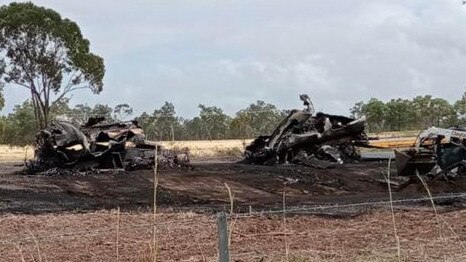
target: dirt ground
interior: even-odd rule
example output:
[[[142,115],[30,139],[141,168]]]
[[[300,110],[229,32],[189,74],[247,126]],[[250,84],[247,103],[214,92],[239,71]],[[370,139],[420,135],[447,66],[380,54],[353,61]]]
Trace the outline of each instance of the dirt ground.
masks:
[[[255,215],[231,220],[232,229],[230,250],[232,261],[398,261],[397,248],[391,214],[386,210],[374,210],[362,215],[346,218],[333,218],[318,216],[302,215],[288,216],[284,221],[282,215],[268,216],[259,216]],[[119,261],[151,261],[152,228],[150,225],[153,214],[145,212],[122,212],[119,219],[116,210],[86,213],[70,213],[31,215],[20,215],[8,214],[0,217],[0,247],[1,261],[50,261],[117,261],[117,256]],[[400,254],[402,261],[466,261],[466,250],[463,244],[466,240],[466,211],[458,211],[442,213],[437,216],[431,210],[395,210],[395,217],[397,234],[400,244]],[[215,216],[190,212],[174,213],[169,210],[161,210],[157,218],[156,237],[157,261],[217,261],[216,223]]]
[[[275,167],[234,164],[237,159],[228,157],[210,158],[194,159],[192,168],[178,170],[164,169],[160,171],[157,201],[159,212],[156,223],[158,261],[216,261],[216,211],[230,211],[230,201],[226,184],[232,190],[234,205],[235,216],[230,220],[232,231],[231,250],[234,261],[398,261],[392,218],[387,205],[365,205],[369,202],[387,201],[389,197],[384,176],[387,172],[387,161],[377,161],[354,163],[323,170],[299,166],[281,166]],[[149,261],[152,253],[150,248],[152,227],[150,210],[153,200],[153,172],[149,170],[115,173],[92,173],[63,176],[28,176],[17,173],[23,168],[21,163],[3,163],[0,172],[0,261],[31,261],[116,261],[116,256],[121,261]],[[464,197],[434,201],[440,214],[436,216],[429,201],[407,202],[395,206],[395,218],[402,259],[406,261],[464,261],[466,254],[464,243],[466,239],[465,201]],[[414,199],[428,196],[420,182],[394,177],[392,186],[394,199]],[[439,178],[427,181],[433,196],[466,192],[466,178],[460,177],[449,182]],[[285,221],[282,213],[273,211],[283,209],[284,191],[287,214]],[[320,205],[341,205],[331,209],[319,209]],[[310,212],[291,213],[296,208],[304,208]],[[120,223],[118,223],[117,207],[121,208]]]
[[[375,161],[341,165],[333,169],[322,170],[300,166],[265,166],[243,165],[234,163],[235,158],[207,158],[195,160],[192,168],[179,170],[167,169],[161,170],[157,201],[160,206],[173,208],[177,210],[217,211],[229,208],[229,197],[226,184],[231,188],[237,212],[248,210],[250,205],[254,210],[281,208],[283,200],[283,191],[286,190],[286,205],[291,206],[355,203],[369,201],[388,201],[387,185],[383,177],[387,170],[387,163]],[[3,164],[0,174],[0,213],[30,213],[35,214],[47,212],[96,210],[120,207],[125,210],[130,210],[151,207],[153,199],[153,172],[148,170],[114,173],[97,173],[68,176],[52,176],[22,175],[15,172],[21,170],[22,165]],[[428,181],[432,194],[466,192],[466,178],[462,177],[450,182],[439,179]],[[427,196],[425,189],[419,181],[408,182],[394,180],[401,186],[393,185],[394,198],[403,198]]]

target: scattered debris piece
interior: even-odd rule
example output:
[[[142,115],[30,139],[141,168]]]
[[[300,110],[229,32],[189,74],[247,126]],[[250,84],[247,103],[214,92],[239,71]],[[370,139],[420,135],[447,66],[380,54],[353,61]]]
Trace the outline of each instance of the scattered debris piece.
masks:
[[[248,164],[271,165],[289,163],[300,164],[324,169],[332,167],[336,164],[341,164],[345,162],[350,162],[360,158],[360,154],[358,146],[369,146],[369,140],[364,131],[365,127],[365,118],[355,119],[342,116],[326,114],[319,111],[314,117],[314,109],[312,103],[307,95],[301,95],[300,98],[303,102],[305,107],[303,110],[292,110],[286,118],[282,121],[271,135],[257,137],[246,149],[244,154],[245,158],[240,162]]]
[[[466,127],[457,127],[446,129],[435,127],[431,127],[421,132],[417,138],[414,147],[403,151],[395,150],[397,170],[398,175],[412,175],[418,172],[423,175],[430,175],[434,176],[440,174],[448,176],[453,176],[462,174],[466,174]]]
[[[104,170],[108,169],[116,171],[123,170],[147,169],[153,167],[155,160],[155,152],[158,151],[157,158],[160,165],[173,168],[187,165],[189,161],[188,151],[180,152],[165,149],[154,143],[146,140],[143,131],[136,121],[129,121],[110,123],[105,123],[105,118],[101,117],[89,118],[87,123],[81,126],[67,121],[54,121],[46,128],[37,134],[37,146],[35,152],[35,159],[26,164],[28,173],[41,173],[50,174],[67,173],[66,169],[73,171],[86,171],[94,169]]]

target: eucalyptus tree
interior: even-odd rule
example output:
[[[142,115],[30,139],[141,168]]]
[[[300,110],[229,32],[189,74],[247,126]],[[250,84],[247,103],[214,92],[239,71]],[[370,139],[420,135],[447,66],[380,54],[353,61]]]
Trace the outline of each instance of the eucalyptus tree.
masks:
[[[63,18],[55,10],[37,6],[32,3],[13,3],[0,7],[0,83],[26,88],[30,94],[37,127],[42,128],[46,126],[50,119],[50,111],[72,92],[79,89],[89,89],[94,93],[100,93],[103,88],[103,79],[105,71],[104,62],[102,58],[90,52],[88,40],[84,38],[77,24],[67,18]]]

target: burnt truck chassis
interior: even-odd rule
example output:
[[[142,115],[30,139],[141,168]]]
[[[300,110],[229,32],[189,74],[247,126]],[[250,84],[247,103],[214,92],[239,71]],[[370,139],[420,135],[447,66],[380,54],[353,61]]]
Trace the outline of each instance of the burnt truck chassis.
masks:
[[[78,171],[87,171],[92,169],[131,170],[152,168],[155,162],[155,152],[157,151],[157,158],[161,166],[178,167],[189,165],[188,151],[181,152],[165,149],[161,146],[146,140],[143,130],[135,120],[110,123],[106,123],[104,117],[91,117],[85,125],[80,125],[66,121],[53,121],[49,126],[38,133],[36,139],[35,158],[26,164],[28,173],[41,173],[56,168]]]
[[[433,177],[440,174],[446,177],[454,177],[458,175],[466,175],[466,127],[455,127],[445,128],[431,127],[420,132],[413,147],[405,150],[395,150],[397,173],[399,175],[411,176],[416,174],[432,176]]]
[[[250,145],[245,148],[244,158],[240,163],[248,164],[267,165],[283,164],[287,163],[300,164],[320,168],[328,168],[333,167],[338,163],[351,162],[360,159],[359,146],[369,147],[369,139],[364,131],[365,127],[365,118],[357,119],[342,116],[326,114],[319,112],[314,116],[314,109],[312,104],[307,95],[301,95],[300,98],[304,103],[305,108],[302,110],[292,110],[289,114],[277,127],[271,135],[257,137]]]

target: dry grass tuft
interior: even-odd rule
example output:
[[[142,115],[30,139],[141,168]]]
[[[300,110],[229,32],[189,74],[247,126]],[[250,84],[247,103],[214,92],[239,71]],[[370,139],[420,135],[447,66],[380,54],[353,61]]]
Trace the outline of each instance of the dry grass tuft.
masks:
[[[158,146],[155,147],[154,166],[154,178],[153,203],[153,215],[152,226],[153,230],[152,235],[153,236],[152,243],[152,249],[151,247],[152,255],[152,261],[155,262],[157,261],[157,254],[158,250],[157,239],[156,225],[157,219],[156,220],[157,210],[157,190],[159,181],[158,180]]]
[[[392,220],[393,227],[395,239],[397,247],[397,251],[398,261],[401,262],[402,260],[401,253],[401,249],[400,240],[397,231],[396,222],[393,204],[393,198],[392,194],[390,181],[391,171],[391,159],[392,161],[391,157],[388,162],[387,175],[387,182],[389,194]]]
[[[119,260],[119,242],[120,226],[120,208],[118,205],[117,212],[117,219],[116,236],[116,261],[118,262]]]
[[[23,251],[20,245],[18,244],[14,246],[17,248],[15,249],[17,249],[21,259],[21,262],[26,262],[23,252]]]
[[[228,245],[231,246],[231,242],[234,228],[236,221],[237,218],[235,217],[234,219],[234,196],[228,184],[226,183],[224,183],[224,184],[227,189],[229,197],[230,205],[230,210],[229,214],[230,218],[229,232],[228,239]]]
[[[289,245],[287,239],[287,233],[286,214],[286,183],[284,186],[282,203],[283,213],[283,231],[284,235],[285,253],[285,257],[287,262],[289,261]]]

